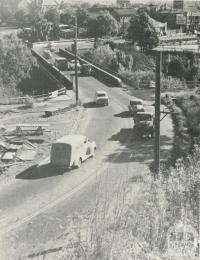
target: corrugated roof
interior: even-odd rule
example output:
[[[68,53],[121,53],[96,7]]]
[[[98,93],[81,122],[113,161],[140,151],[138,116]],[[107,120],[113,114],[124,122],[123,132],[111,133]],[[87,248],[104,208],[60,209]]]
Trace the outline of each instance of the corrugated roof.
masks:
[[[118,8],[120,9],[114,9],[113,11],[120,16],[132,16],[136,15],[137,10],[133,8],[120,8],[122,9]]]
[[[179,53],[185,52],[200,53],[200,46],[198,44],[194,44],[194,45],[189,44],[187,45],[183,45],[177,46],[173,45],[169,46],[170,45],[163,46],[159,46],[153,49],[153,51],[164,52],[171,52],[169,53],[176,52],[174,53],[181,52]]]

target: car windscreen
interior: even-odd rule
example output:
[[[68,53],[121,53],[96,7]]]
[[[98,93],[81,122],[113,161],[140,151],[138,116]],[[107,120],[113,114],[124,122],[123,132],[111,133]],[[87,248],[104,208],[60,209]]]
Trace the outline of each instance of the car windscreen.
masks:
[[[103,94],[97,94],[98,97],[105,97],[106,95],[102,93]]]
[[[130,101],[130,105],[142,105],[142,102],[140,101]]]
[[[151,121],[152,120],[152,116],[147,114],[141,114],[143,115],[140,114],[138,115],[137,116],[137,120],[140,121]]]

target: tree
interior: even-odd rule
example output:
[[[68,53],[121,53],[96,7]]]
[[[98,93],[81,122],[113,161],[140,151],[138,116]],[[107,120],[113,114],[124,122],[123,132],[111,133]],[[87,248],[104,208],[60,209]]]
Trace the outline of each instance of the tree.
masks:
[[[19,10],[14,14],[16,15],[14,15],[19,27],[21,27],[27,23],[28,23],[28,17],[26,12],[24,11],[26,10],[21,9]]]
[[[59,24],[60,20],[60,14],[58,9],[56,8],[50,8],[49,11],[48,9],[44,15],[44,18],[47,19],[48,22],[51,22],[55,24]]]
[[[10,35],[6,35],[2,38],[0,40],[0,82],[1,82],[0,86],[0,90],[2,95],[8,95],[10,96],[16,94],[18,85],[22,80],[30,77],[31,70],[37,64],[35,59],[32,55],[30,50],[22,42],[16,35],[12,34]]]
[[[66,8],[61,15],[61,23],[66,24],[74,24],[75,9],[74,11],[74,9]]]
[[[0,18],[2,22],[7,22],[12,16],[13,18],[15,14],[18,10],[18,6],[21,1],[22,0],[0,0]]]
[[[178,57],[174,57],[172,61],[169,63],[168,68],[168,75],[174,77],[182,79],[184,79],[185,75],[187,74],[187,70],[185,66],[184,65],[183,60],[177,56]]]
[[[87,27],[88,20],[89,16],[89,14],[87,10],[83,8],[78,8],[76,12],[77,20],[78,27]]]
[[[110,13],[106,11],[107,12],[103,12],[98,15],[91,16],[88,21],[87,30],[88,35],[95,38],[95,42],[97,42],[98,38],[100,38],[106,36],[114,36],[118,34],[119,32],[119,25],[117,21],[115,19]]]
[[[199,75],[199,70],[198,65],[194,63],[193,59],[195,58],[192,55],[191,57],[187,55],[183,55],[181,56],[177,56],[173,57],[172,61],[168,64],[168,75],[174,77],[179,78],[183,80],[190,81],[194,81],[198,79]]]
[[[150,17],[144,12],[142,11],[137,13],[137,15],[131,19],[129,28],[128,29],[128,37],[133,43],[137,43],[141,48],[143,50],[147,50],[157,46],[159,39],[158,41],[158,36],[155,28],[150,20]]]
[[[32,1],[28,3],[27,7],[29,19],[30,23],[34,25],[40,21],[44,19],[44,15],[42,6],[43,2],[43,0],[30,0]]]

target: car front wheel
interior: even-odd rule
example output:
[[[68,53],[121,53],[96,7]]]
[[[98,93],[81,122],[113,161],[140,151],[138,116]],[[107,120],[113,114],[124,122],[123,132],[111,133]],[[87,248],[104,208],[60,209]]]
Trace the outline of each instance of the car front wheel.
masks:
[[[80,158],[79,158],[76,164],[76,168],[80,168],[82,163],[82,159]]]

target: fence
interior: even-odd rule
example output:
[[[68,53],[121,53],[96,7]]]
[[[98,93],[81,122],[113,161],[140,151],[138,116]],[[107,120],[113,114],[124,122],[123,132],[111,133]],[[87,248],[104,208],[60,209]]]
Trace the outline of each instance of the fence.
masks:
[[[110,73],[104,69],[100,66],[95,65],[92,61],[92,63],[86,59],[80,57],[78,58],[81,64],[86,63],[92,66],[94,73],[94,77],[98,79],[100,81],[110,86],[122,87],[122,80],[114,75]],[[74,59],[75,56],[74,53],[71,52],[67,50],[60,48],[59,50],[59,54],[67,59]]]

